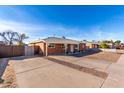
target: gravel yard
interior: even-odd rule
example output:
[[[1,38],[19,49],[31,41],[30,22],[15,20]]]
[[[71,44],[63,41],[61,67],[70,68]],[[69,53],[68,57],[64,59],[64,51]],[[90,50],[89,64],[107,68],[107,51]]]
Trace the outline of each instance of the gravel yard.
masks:
[[[109,61],[113,62],[117,62],[117,61],[120,57],[122,54],[116,53],[104,52],[101,52],[97,53],[93,53],[95,54],[84,56],[88,58],[98,59],[102,60],[100,59]]]
[[[1,84],[0,85],[1,88],[13,88],[17,87],[16,81],[16,77],[13,69],[13,63],[11,62],[9,62],[9,64],[6,69],[3,75],[4,82]]]

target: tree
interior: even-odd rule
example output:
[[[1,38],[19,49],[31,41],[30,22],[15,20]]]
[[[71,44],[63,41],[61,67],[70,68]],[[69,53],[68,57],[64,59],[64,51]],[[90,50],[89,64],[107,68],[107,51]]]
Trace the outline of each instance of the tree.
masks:
[[[109,48],[109,46],[104,42],[103,41],[100,45],[101,48]]]
[[[4,41],[4,42],[8,44],[8,45],[12,45],[14,41],[14,38],[16,34],[17,33],[10,30],[7,31],[3,32],[0,33],[1,38],[2,37]]]
[[[108,43],[111,41],[105,40],[100,42],[100,47],[103,48],[109,48],[109,47]]]
[[[9,45],[13,45],[14,42],[17,42],[19,46],[20,45],[24,45],[24,42],[23,41],[29,37],[27,36],[23,33],[24,34],[17,33],[19,32],[14,32],[10,30],[0,33],[0,35],[3,39],[3,41]]]
[[[101,41],[107,44],[108,43],[113,43],[113,40],[103,40],[105,41]]]
[[[120,45],[121,41],[120,40],[116,40],[114,43],[117,45]]]
[[[110,43],[114,43],[113,40],[110,40]]]
[[[24,42],[23,41],[28,38],[30,37],[26,36],[26,34],[22,33],[24,34],[16,33],[16,38],[14,39],[18,44],[19,45],[24,45]]]

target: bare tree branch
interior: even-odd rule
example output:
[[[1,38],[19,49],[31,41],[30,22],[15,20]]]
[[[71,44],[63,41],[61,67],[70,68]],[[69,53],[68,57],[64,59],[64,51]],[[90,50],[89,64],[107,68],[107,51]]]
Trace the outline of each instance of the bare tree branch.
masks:
[[[0,36],[4,39],[3,40],[9,44],[10,45],[12,45],[14,40],[15,32],[9,30],[1,33],[0,32]]]
[[[17,38],[13,39],[18,42],[19,45],[23,45],[25,43],[23,41],[28,38],[30,37],[27,36],[23,33],[24,34],[16,33]]]

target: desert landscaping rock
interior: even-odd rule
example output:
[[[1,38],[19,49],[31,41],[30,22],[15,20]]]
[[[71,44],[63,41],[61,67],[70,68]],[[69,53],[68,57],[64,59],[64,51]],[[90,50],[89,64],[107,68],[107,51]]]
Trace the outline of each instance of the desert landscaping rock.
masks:
[[[13,67],[13,63],[9,61],[9,64],[6,69],[3,75],[4,82],[0,84],[0,87],[3,88],[16,88],[17,87],[16,78],[15,71],[14,73]]]
[[[91,55],[86,56],[86,57],[95,59],[99,59],[102,60],[100,59],[112,62],[117,62],[120,57],[122,54],[118,53],[104,52],[98,52],[100,53],[95,53]]]

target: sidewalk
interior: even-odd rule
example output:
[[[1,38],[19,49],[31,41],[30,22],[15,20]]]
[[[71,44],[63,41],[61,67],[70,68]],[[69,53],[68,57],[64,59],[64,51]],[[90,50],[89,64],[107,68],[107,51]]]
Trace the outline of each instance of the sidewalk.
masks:
[[[113,64],[109,67],[107,71],[108,71],[109,75],[107,79],[105,81],[102,87],[105,88],[123,88],[124,86],[124,54],[122,55],[121,56],[117,62],[118,63]]]

